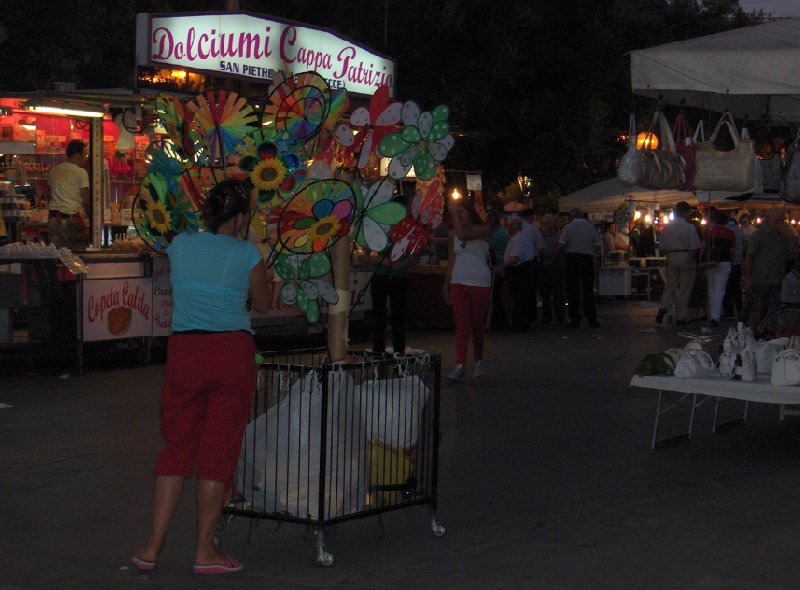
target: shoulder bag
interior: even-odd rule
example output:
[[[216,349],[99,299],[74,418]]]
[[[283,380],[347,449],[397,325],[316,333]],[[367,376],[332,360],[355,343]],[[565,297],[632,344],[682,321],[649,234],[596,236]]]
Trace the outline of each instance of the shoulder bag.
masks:
[[[639,185],[647,188],[658,189],[679,189],[685,184],[685,162],[683,157],[677,153],[675,144],[670,127],[662,111],[656,111],[649,134],[653,133],[654,128],[658,125],[661,148],[656,150],[646,149],[641,150],[641,168]]]
[[[782,197],[784,201],[795,203],[800,203],[800,158],[797,154],[800,144],[800,129],[792,145],[787,152],[784,165],[783,176]]]
[[[697,139],[696,134],[702,132],[702,120],[700,121],[694,138],[685,113],[680,113],[677,116],[672,130],[676,153],[684,158],[685,165],[684,169],[685,175],[685,180],[680,189],[686,191],[694,191],[696,148]]]
[[[629,144],[628,149],[621,159],[618,168],[618,177],[624,184],[631,185],[638,183],[641,168],[641,151],[637,150],[636,141],[636,133],[635,116],[632,112],[629,119]]]
[[[732,191],[751,192],[754,187],[753,175],[755,158],[752,140],[740,138],[734,121],[730,113],[723,113],[708,142],[697,143],[695,185],[697,189],[709,191]],[[729,151],[719,151],[715,146],[715,142],[723,125],[727,126],[734,143],[734,149]]]

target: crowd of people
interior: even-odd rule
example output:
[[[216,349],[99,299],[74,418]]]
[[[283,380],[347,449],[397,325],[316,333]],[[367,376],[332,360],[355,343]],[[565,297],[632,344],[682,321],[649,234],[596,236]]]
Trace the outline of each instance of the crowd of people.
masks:
[[[714,207],[706,212],[707,220],[701,223],[698,211],[685,202],[676,204],[674,221],[658,226],[637,219],[621,232],[615,222],[594,226],[579,208],[566,215],[545,214],[537,219],[529,212],[504,216],[490,210],[488,221],[481,221],[468,201],[454,202],[449,204],[451,224],[449,240],[440,231],[438,244],[449,243],[448,270],[443,295],[453,306],[456,329],[456,366],[449,378],[454,381],[464,380],[468,335],[472,333],[476,377],[487,371],[483,358],[483,319],[491,300],[492,327],[525,333],[536,323],[577,328],[585,321],[589,328],[599,327],[595,302],[596,269],[606,260],[620,254],[642,257],[662,256],[666,258],[665,286],[656,319],[659,324],[668,316],[679,326],[704,320],[715,328],[725,319],[742,321],[756,330],[767,314],[784,304],[800,304],[800,240],[780,207],[767,211],[764,224],[754,226],[746,213],[737,218]]]
[[[676,219],[662,229],[659,239],[659,249],[667,260],[665,289],[656,318],[658,324],[669,314],[677,325],[687,325],[693,321],[709,321],[712,326],[719,326],[720,320],[726,318],[741,321],[757,331],[767,314],[785,304],[798,304],[790,284],[797,275],[800,242],[791,225],[785,222],[785,212],[779,208],[767,210],[764,224],[757,227],[751,224],[749,216],[743,214],[738,221],[724,211],[711,208],[706,225],[694,222],[688,217],[692,207],[684,201],[675,206]]]

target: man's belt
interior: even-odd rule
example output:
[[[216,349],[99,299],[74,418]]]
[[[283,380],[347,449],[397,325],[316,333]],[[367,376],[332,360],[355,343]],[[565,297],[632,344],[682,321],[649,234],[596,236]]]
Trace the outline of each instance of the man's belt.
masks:
[[[80,217],[79,213],[71,214],[65,213],[58,210],[49,210],[48,218],[63,219],[74,219]]]
[[[687,253],[691,251],[692,250],[672,250],[668,252],[667,253],[667,254],[678,253]]]

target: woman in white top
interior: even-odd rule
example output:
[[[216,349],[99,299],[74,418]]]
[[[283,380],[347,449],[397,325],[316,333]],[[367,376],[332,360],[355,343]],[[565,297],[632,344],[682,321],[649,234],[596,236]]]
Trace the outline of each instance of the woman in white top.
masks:
[[[449,236],[447,273],[442,294],[447,304],[452,305],[455,322],[456,350],[456,366],[448,378],[452,381],[459,382],[464,381],[469,332],[472,332],[473,352],[475,363],[474,374],[476,378],[486,373],[483,358],[484,323],[491,295],[491,263],[489,243],[491,227],[481,221],[471,204],[462,200],[449,200],[448,205],[453,223]]]

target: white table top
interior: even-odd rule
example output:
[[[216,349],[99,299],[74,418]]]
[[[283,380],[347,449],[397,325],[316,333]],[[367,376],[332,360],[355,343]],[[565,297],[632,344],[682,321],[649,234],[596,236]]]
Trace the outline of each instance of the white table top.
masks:
[[[775,386],[771,384],[769,376],[759,375],[756,381],[752,382],[739,381],[718,374],[707,377],[688,379],[682,379],[672,376],[663,375],[653,376],[633,376],[629,385],[644,388],[683,393],[708,395],[762,403],[781,404],[800,404],[800,386]]]

